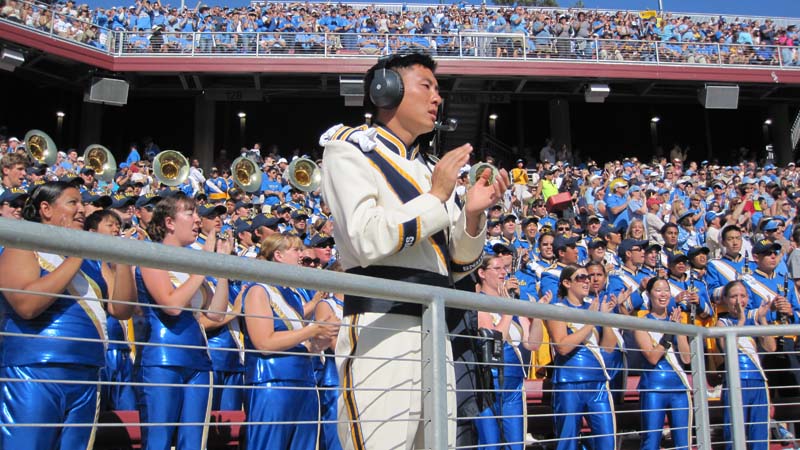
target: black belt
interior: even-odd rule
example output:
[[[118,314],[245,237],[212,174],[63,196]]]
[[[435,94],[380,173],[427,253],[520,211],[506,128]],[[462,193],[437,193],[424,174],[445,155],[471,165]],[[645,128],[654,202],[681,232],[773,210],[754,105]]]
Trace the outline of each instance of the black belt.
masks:
[[[449,287],[449,279],[446,275],[415,269],[386,266],[370,266],[365,268],[359,267],[348,269],[347,273],[362,275],[385,279],[408,282],[439,287]],[[422,316],[422,305],[349,295],[345,295],[343,316],[359,314],[368,312],[398,314],[418,317]]]

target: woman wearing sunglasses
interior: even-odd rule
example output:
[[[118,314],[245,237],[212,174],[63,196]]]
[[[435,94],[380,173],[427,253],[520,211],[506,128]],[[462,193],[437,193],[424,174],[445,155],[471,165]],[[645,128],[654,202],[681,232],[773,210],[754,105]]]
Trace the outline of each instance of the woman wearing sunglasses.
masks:
[[[642,430],[641,449],[659,449],[660,445],[665,416],[669,410],[669,425],[674,449],[688,449],[691,442],[691,386],[681,365],[690,363],[690,347],[686,336],[675,336],[652,331],[635,330],[634,334],[637,345],[641,350],[645,361],[638,388],[640,393]],[[655,320],[681,322],[681,308],[675,307],[669,308],[671,297],[670,285],[664,278],[655,277],[650,279],[646,285],[646,290],[650,300],[650,311],[645,318]]]
[[[247,427],[248,448],[281,450],[314,448],[317,441],[318,399],[311,355],[328,346],[338,333],[338,325],[306,323],[302,296],[295,288],[255,283],[246,288],[243,294],[242,311],[245,315],[245,384],[251,386],[247,391],[245,403],[248,422],[255,423]],[[300,263],[303,245],[297,236],[274,234],[263,240],[258,259],[296,266]]]
[[[520,343],[526,350],[537,351],[543,338],[542,320],[480,311],[478,311],[478,327],[499,331],[503,336],[503,365],[491,368],[493,383],[496,389],[494,402],[480,413],[481,418],[475,421],[479,443],[483,448],[520,450],[524,448],[524,429],[525,412],[522,387],[526,375],[519,347]],[[505,284],[508,273],[508,268],[502,256],[493,255],[485,257],[477,271],[482,294],[504,298],[508,297]],[[541,303],[549,303],[551,297],[547,295],[542,298]],[[507,444],[494,446],[492,444]]]
[[[548,319],[546,324],[550,337],[551,347],[555,350],[553,382],[553,408],[556,434],[559,438],[557,450],[578,450],[582,418],[585,418],[591,429],[592,448],[598,449],[615,448],[615,424],[612,399],[608,387],[609,378],[604,361],[604,354],[612,351],[618,339],[610,327],[597,327],[591,324],[574,323]],[[562,270],[559,281],[556,304],[562,307],[609,313],[615,308],[614,302],[590,297],[590,279],[586,269],[576,265],[569,265]]]

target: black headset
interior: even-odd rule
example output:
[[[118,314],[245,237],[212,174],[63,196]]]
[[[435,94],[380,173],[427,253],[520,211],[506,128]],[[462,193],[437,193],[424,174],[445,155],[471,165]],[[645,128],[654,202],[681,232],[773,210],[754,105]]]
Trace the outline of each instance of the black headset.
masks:
[[[390,68],[385,67],[397,57],[397,55],[379,59],[378,66],[373,73],[373,77],[369,89],[369,96],[372,103],[379,109],[395,109],[401,102],[404,95],[404,87],[402,79],[398,72]]]

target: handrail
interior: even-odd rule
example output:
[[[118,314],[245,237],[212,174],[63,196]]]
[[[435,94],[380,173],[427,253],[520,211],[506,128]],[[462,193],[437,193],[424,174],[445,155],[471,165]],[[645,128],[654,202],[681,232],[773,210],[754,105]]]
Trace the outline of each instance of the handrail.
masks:
[[[56,39],[109,55],[113,58],[168,57],[222,56],[228,58],[254,57],[333,58],[350,57],[373,58],[378,55],[419,51],[431,54],[443,59],[488,59],[508,61],[571,62],[614,64],[635,64],[669,66],[695,66],[800,69],[800,57],[794,57],[792,47],[779,46],[706,43],[682,43],[640,40],[617,40],[526,36],[520,33],[462,32],[444,35],[325,33],[225,32],[160,33],[161,39],[153,42],[153,31],[111,31],[104,28],[99,30],[105,35],[104,45],[96,46],[59,36],[52,27],[47,31],[30,27],[0,17],[0,22],[47,35]],[[358,43],[362,39],[374,38],[369,51],[361,50]],[[436,41],[452,38],[452,46],[441,47]],[[304,48],[309,36],[313,36],[312,43]],[[788,50],[789,61],[783,52]]]
[[[800,142],[800,110],[798,112],[795,119],[791,129],[791,149],[795,149],[797,146],[799,140]]]

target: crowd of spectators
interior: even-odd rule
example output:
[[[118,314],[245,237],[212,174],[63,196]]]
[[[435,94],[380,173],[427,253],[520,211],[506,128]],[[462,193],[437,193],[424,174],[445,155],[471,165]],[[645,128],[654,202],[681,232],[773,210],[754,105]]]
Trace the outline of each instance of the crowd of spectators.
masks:
[[[361,7],[344,4],[316,3],[266,3],[236,8],[201,4],[180,8],[156,1],[144,0],[131,5],[106,9],[68,1],[50,6],[18,0],[8,0],[0,12],[0,17],[102,49],[135,53],[183,52],[265,54],[297,53],[360,54],[371,55],[410,52],[423,52],[440,56],[518,57],[716,64],[766,64],[799,65],[797,25],[758,19],[697,16],[679,16],[668,13],[616,11],[612,12],[526,8],[522,6],[505,7],[459,4],[394,9],[380,5]],[[478,33],[501,33],[497,37]]]
[[[800,323],[800,309],[794,287],[800,286],[800,236],[797,213],[800,202],[800,170],[793,161],[780,168],[768,160],[760,165],[750,159],[727,165],[715,161],[689,161],[679,147],[672,150],[669,156],[642,161],[634,156],[600,163],[592,160],[576,163],[567,149],[555,150],[549,141],[536,158],[518,160],[510,168],[510,186],[501,202],[487,210],[485,254],[502,259],[508,279],[502,284],[503,294],[529,300],[554,299],[560,296],[556,291],[566,267],[590,272],[590,294],[614,299],[615,309],[609,313],[631,314],[648,309],[637,286],[660,276],[669,282],[672,302],[687,311],[694,301],[704,325],[713,326],[726,283],[722,272],[713,272],[721,263],[739,264],[748,290],[765,272],[785,291],[768,313],[754,297],[760,324],[776,322],[787,309],[790,321]],[[260,145],[240,151],[264,171],[261,185],[249,193],[234,184],[225,154],[219,166],[203,170],[197,159],[190,159],[189,177],[178,187],[163,186],[153,174],[153,159],[160,149],[151,140],[141,149],[134,143],[113,177],[97,174],[75,150],[60,151],[50,168],[31,160],[24,143],[15,137],[0,138],[1,167],[0,213],[2,217],[20,220],[28,192],[49,180],[62,180],[80,187],[87,218],[97,211],[108,210],[117,218],[113,233],[125,238],[148,239],[148,223],[158,202],[178,191],[196,199],[201,220],[200,240],[214,233],[232,241],[231,252],[245,258],[259,255],[259,243],[273,235],[292,236],[305,245],[299,254],[303,266],[331,269],[337,259],[333,221],[321,192],[304,192],[287,183],[290,155],[261,149]],[[543,376],[552,360],[548,349],[532,355],[533,376]],[[470,166],[463,167],[454,195],[466,195]],[[627,368],[637,369],[631,349]],[[635,287],[625,284],[630,277]],[[485,161],[498,165],[492,157]]]

